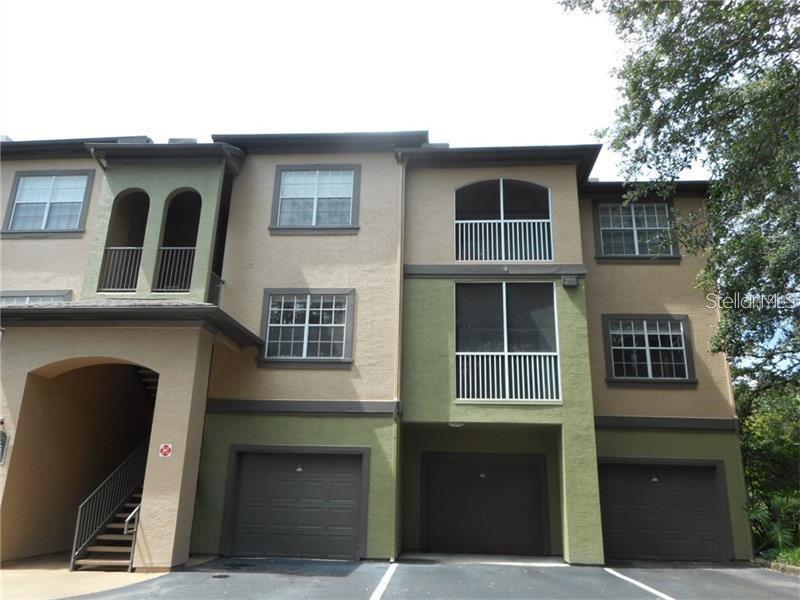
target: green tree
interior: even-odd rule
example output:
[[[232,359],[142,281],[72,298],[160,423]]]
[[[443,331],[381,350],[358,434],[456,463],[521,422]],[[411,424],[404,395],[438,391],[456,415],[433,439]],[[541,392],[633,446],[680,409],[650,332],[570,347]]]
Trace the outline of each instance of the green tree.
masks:
[[[706,263],[698,284],[729,298],[763,295],[782,299],[779,306],[722,306],[720,324],[710,349],[725,352],[751,384],[765,387],[800,378],[800,0],[744,0],[663,2],[648,0],[562,0],[561,4],[570,9],[605,12],[629,50],[617,72],[623,101],[616,111],[615,123],[605,133],[612,149],[621,152],[626,180],[651,179],[655,183],[634,185],[626,198],[633,200],[655,192],[665,196],[681,172],[699,162],[710,172],[709,197],[704,211],[676,218],[678,236],[691,252],[705,255]]]

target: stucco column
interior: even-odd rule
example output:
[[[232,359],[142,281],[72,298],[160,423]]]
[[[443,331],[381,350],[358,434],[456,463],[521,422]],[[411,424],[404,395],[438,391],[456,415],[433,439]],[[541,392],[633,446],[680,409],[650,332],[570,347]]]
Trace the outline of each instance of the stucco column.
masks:
[[[185,563],[188,558],[207,393],[213,336],[203,329],[198,329],[193,336],[194,344],[187,344],[183,352],[160,369],[143,493],[139,529],[137,535],[134,566],[139,570],[163,570]],[[165,443],[172,445],[172,454],[167,458],[160,456],[159,449]]]
[[[597,458],[594,429],[581,424],[567,424],[562,425],[561,446],[562,506],[563,510],[563,549],[565,561],[572,564],[604,564],[604,559],[599,492]]]

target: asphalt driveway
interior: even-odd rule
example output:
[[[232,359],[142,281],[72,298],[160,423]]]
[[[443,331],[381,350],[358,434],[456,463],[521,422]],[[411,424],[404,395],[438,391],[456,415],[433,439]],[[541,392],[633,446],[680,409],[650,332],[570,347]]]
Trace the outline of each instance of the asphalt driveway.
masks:
[[[452,561],[410,560],[390,565],[383,562],[348,563],[344,562],[268,559],[230,559],[220,558],[198,566],[111,591],[82,597],[86,599],[117,599],[168,598],[172,600],[201,600],[273,598],[288,599],[328,599],[339,598],[351,600],[468,599],[508,598],[531,599],[710,599],[775,600],[800,598],[800,578],[745,565],[728,565],[633,563],[602,567],[572,567],[555,561],[533,562],[490,560]]]

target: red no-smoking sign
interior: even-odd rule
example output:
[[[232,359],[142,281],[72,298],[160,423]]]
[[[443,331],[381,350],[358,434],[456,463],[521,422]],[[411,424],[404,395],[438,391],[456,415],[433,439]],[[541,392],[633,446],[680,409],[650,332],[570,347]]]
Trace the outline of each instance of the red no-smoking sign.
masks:
[[[166,458],[171,456],[173,449],[172,443],[162,443],[159,449],[159,456]]]

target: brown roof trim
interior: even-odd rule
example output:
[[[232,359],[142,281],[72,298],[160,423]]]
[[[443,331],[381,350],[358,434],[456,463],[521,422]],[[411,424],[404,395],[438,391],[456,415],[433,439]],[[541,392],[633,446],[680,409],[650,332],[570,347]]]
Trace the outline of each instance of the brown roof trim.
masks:
[[[428,142],[428,131],[369,132],[320,133],[276,134],[212,134],[213,141],[230,144],[244,149],[249,153],[290,153],[313,152],[366,151],[392,151],[401,147],[419,147]]]
[[[652,182],[635,181],[637,182],[612,181],[600,182],[588,181],[580,185],[579,190],[580,197],[589,196],[595,197],[606,196],[620,196],[629,191],[636,185],[641,185]],[[684,181],[676,181],[672,183],[674,190],[673,196],[678,197],[689,197],[706,196],[709,188],[710,182],[706,180],[686,180]]]
[[[578,182],[587,180],[602,147],[601,143],[584,145],[533,146],[521,147],[439,148],[403,148],[397,152],[398,160],[402,160],[410,167],[464,167],[573,164],[577,165]]]
[[[209,324],[238,344],[245,346],[259,346],[263,344],[263,340],[217,306],[208,304],[177,306],[154,305],[150,306],[92,306],[70,305],[58,306],[36,305],[4,307],[0,315],[0,326],[7,327],[54,323],[76,326],[90,325],[113,326],[115,322],[139,322],[143,324],[158,322],[200,321]]]
[[[119,161],[165,159],[191,159],[195,160],[214,159],[221,159],[226,161],[226,166],[237,171],[246,156],[246,152],[240,148],[224,143],[213,143],[156,144],[150,143],[87,143],[86,147],[99,159],[111,163]]]
[[[647,429],[721,431],[734,432],[738,431],[739,423],[738,418],[709,418],[687,417],[645,417],[623,416],[595,416],[595,428],[629,429]]]
[[[152,140],[146,136],[134,136],[130,137],[104,137],[46,140],[6,141],[0,142],[0,159],[9,160],[64,158],[90,158],[90,152],[85,144],[96,144],[107,143],[111,144],[124,143],[128,140],[134,140],[148,143]]]

